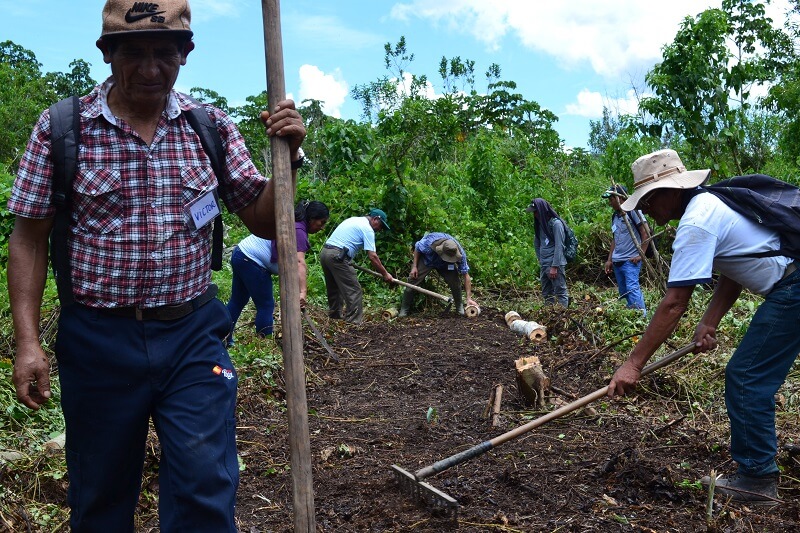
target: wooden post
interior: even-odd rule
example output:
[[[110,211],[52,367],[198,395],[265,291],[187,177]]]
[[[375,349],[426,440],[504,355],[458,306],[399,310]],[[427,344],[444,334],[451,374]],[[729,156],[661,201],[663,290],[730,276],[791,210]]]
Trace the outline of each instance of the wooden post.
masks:
[[[498,383],[495,387],[494,393],[492,413],[492,427],[497,427],[499,423],[503,390],[503,385]]]
[[[270,138],[272,166],[272,177],[275,189],[275,209],[279,263],[280,304],[283,336],[282,345],[286,385],[291,465],[293,484],[293,498],[294,532],[316,533],[307,404],[303,356],[303,342],[299,290],[299,277],[296,252],[297,248],[294,224],[294,184],[292,176],[289,146],[285,140],[274,136]],[[268,109],[271,113],[280,101],[285,100],[285,85],[279,0],[262,0],[262,9],[267,73]]]

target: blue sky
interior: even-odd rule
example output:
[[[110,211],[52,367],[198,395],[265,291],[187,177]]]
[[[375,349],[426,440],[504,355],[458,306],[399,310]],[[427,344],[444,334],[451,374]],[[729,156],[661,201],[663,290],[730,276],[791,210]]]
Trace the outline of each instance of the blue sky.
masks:
[[[524,98],[535,101],[560,117],[555,126],[567,146],[587,146],[590,120],[598,120],[604,105],[613,111],[635,112],[637,95],[645,94],[644,75],[660,58],[660,47],[672,41],[681,19],[720,5],[720,0],[672,0],[666,3],[643,0],[565,0],[544,2],[537,0],[286,0],[280,6],[287,94],[298,101],[307,98],[323,100],[328,115],[359,120],[361,108],[348,94],[354,86],[368,83],[388,73],[383,66],[384,44],[405,36],[409,51],[416,57],[406,70],[429,78],[431,96],[444,91],[437,71],[441,56],[475,60],[476,88],[481,93],[487,88],[483,74],[492,63],[500,64],[502,79],[515,81]],[[197,85],[219,92],[235,105],[266,88],[261,2],[253,0],[191,0],[196,47],[178,78],[177,89],[185,91]],[[110,73],[94,43],[99,35],[103,0],[1,0],[0,40],[9,39],[34,52],[46,71],[66,71],[71,60],[81,58],[92,64],[92,76],[100,81]],[[769,10],[773,20],[782,21],[787,0],[776,0]]]

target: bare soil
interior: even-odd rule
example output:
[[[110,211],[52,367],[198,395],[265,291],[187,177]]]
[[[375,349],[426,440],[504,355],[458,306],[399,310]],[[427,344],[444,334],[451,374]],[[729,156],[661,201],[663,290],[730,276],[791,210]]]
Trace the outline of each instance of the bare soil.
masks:
[[[713,469],[725,474],[734,471],[727,452],[727,427],[723,409],[701,411],[688,396],[677,369],[692,369],[692,355],[642,380],[637,395],[618,401],[599,400],[589,407],[550,422],[465,463],[426,479],[430,484],[459,501],[456,517],[433,510],[400,490],[390,467],[395,463],[410,473],[503,433],[606,385],[612,371],[625,357],[606,346],[592,346],[581,326],[580,309],[544,311],[533,319],[548,326],[548,341],[536,344],[510,331],[499,310],[486,309],[474,320],[439,311],[386,322],[377,317],[358,327],[329,322],[320,312],[314,317],[341,361],[334,362],[309,332],[306,337],[307,390],[317,529],[326,532],[406,531],[523,532],[643,531],[647,532],[742,531],[776,532],[800,531],[800,464],[791,450],[782,448],[778,459],[783,472],[779,493],[785,502],[771,509],[739,507],[717,498],[708,514],[706,493],[696,482]],[[242,533],[293,531],[292,488],[287,417],[280,375],[277,388],[267,387],[254,369],[240,373],[238,444],[244,466],[238,496],[237,521]],[[0,531],[32,531],[30,496],[55,513],[53,531],[66,531],[65,479],[51,479],[41,473],[48,459],[35,460],[27,471],[0,471],[0,481],[21,499],[4,503]],[[553,386],[546,410],[535,411],[525,405],[516,390],[514,360],[529,355],[538,355]],[[148,451],[143,493],[137,515],[137,532],[157,532],[157,442],[154,437]],[[496,428],[484,414],[491,391],[497,383],[504,387],[501,417]],[[781,423],[780,445],[791,441],[796,430]]]
[[[338,330],[318,316],[341,362],[332,362],[310,336],[306,347],[309,372],[308,398],[317,528],[322,531],[716,531],[800,531],[800,507],[797,503],[799,464],[789,452],[781,452],[783,505],[768,510],[735,506],[718,498],[707,519],[707,493],[695,483],[713,468],[725,473],[734,470],[727,453],[727,434],[709,428],[725,428],[724,420],[697,419],[667,369],[646,378],[640,394],[621,402],[597,401],[590,408],[559,418],[463,464],[430,477],[427,482],[459,501],[457,517],[443,515],[400,491],[389,466],[395,464],[411,472],[497,436],[543,414],[526,407],[516,391],[514,359],[537,354],[557,391],[550,396],[547,411],[603,387],[623,355],[587,344],[566,310],[536,320],[547,324],[550,340],[536,345],[509,330],[500,311],[486,310],[476,319],[467,319],[448,313],[366,324]],[[291,531],[293,522],[288,428],[285,414],[262,394],[248,394],[246,381],[240,396],[239,448],[246,465],[241,481],[237,513],[242,532]],[[484,413],[494,385],[504,385],[501,424],[494,428]]]

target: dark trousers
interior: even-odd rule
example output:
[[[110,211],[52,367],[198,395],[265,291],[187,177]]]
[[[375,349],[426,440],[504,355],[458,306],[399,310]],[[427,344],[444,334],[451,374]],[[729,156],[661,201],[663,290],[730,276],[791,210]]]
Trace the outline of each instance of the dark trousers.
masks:
[[[797,333],[798,319],[800,315],[800,271],[796,271],[776,284],[756,311],[742,340],[727,364],[726,371],[725,400],[731,425],[731,456],[738,464],[739,472],[751,476],[771,475],[779,472],[775,459],[778,452],[775,418],[775,395],[785,380],[800,352],[800,337]]]
[[[110,315],[75,303],[61,312],[56,347],[66,429],[66,453],[69,482],[67,501],[71,509],[70,524],[73,532],[134,532],[133,517],[139,494],[149,421],[151,417],[160,441],[159,494],[160,531],[165,532],[235,532],[234,513],[235,496],[238,483],[238,466],[235,439],[235,409],[237,378],[222,340],[230,329],[230,317],[224,305],[215,298],[187,316],[174,321],[144,321]]]
[[[422,260],[418,266],[417,278],[408,277],[408,283],[420,287],[431,271],[436,271],[449,287],[452,295],[456,311],[463,314],[463,307],[461,285],[460,275],[457,270],[451,270],[447,268],[435,268],[428,265]],[[407,287],[404,291],[401,307],[409,311],[413,306],[413,302],[416,291]]]
[[[363,292],[355,270],[348,259],[344,261],[337,259],[340,249],[323,248],[320,253],[320,262],[322,266],[325,280],[330,317],[336,319],[344,318],[347,322],[359,324],[363,321]]]
[[[243,253],[237,246],[234,250],[231,257],[231,264],[233,276],[232,281],[231,296],[227,306],[232,321],[231,332],[231,341],[233,337],[233,330],[245,306],[251,297],[256,308],[255,324],[257,333],[263,336],[273,335],[275,301],[273,293],[273,272],[262,267]]]

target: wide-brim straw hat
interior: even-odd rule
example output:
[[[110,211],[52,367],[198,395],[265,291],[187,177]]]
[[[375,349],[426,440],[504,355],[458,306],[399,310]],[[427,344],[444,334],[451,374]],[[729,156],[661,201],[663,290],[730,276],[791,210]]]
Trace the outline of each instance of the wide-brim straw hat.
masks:
[[[665,149],[648,154],[637,159],[631,166],[634,177],[634,191],[621,206],[624,211],[633,211],[642,197],[653,190],[661,188],[693,189],[706,182],[710,174],[710,169],[696,170],[687,170],[675,150]]]
[[[450,263],[456,263],[462,259],[462,254],[457,243],[452,239],[440,239],[433,242],[431,246],[434,252],[438,254],[443,261]]]

